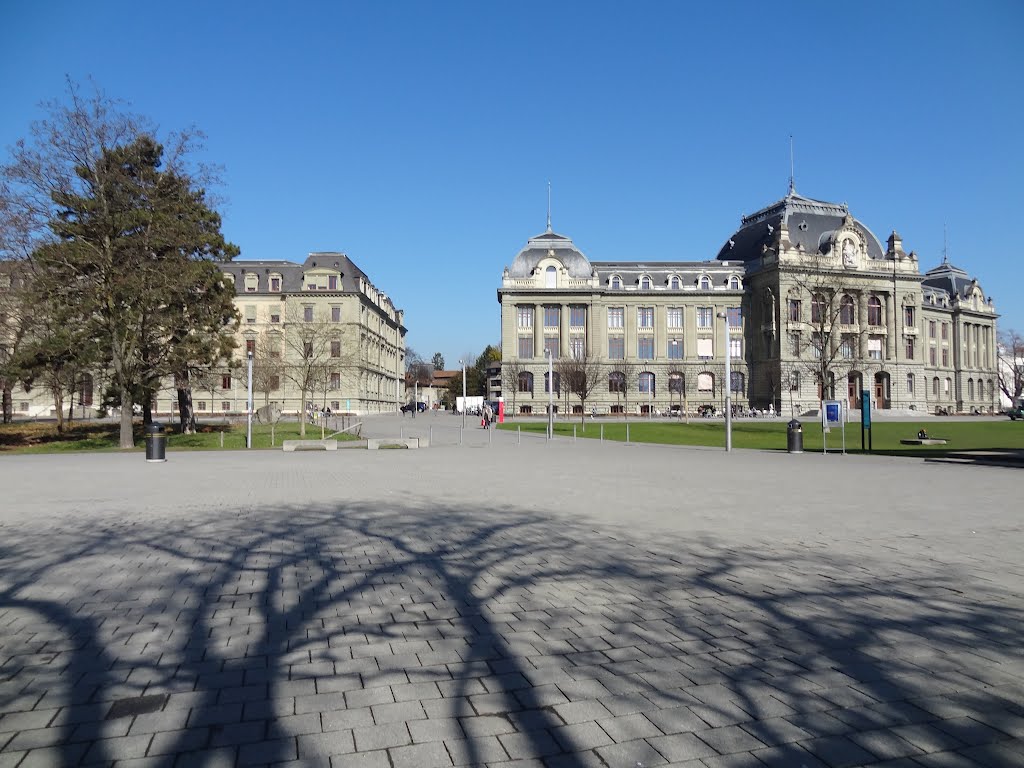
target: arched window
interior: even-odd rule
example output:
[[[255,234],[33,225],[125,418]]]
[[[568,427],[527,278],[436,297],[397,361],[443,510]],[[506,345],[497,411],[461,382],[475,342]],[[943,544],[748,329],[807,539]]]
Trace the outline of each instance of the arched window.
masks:
[[[969,378],[967,383],[968,385],[968,400],[974,400],[974,390],[975,390],[973,378]]]
[[[914,395],[915,379],[913,374],[907,374],[906,386],[908,395]]]
[[[611,290],[621,290],[622,286],[620,277],[616,275],[611,278]]]
[[[258,275],[251,273],[245,274],[244,283],[246,292],[257,292],[259,285],[259,279]]]
[[[651,372],[643,372],[639,374],[638,383],[638,391],[643,394],[655,394],[655,375]]]
[[[744,392],[745,386],[745,377],[743,373],[738,371],[730,371],[731,385],[731,392],[741,394]]]
[[[791,391],[799,391],[801,384],[801,375],[799,369],[791,371],[789,386]]]
[[[518,391],[522,393],[533,393],[533,374],[529,372],[521,372],[518,377]]]
[[[710,277],[706,276],[702,276],[699,282],[699,286],[700,290],[707,291],[712,290],[712,283]]]
[[[560,375],[558,372],[554,372],[553,376],[554,390],[554,394],[560,394]],[[551,391],[549,388],[548,373],[545,372],[544,376],[545,382],[545,393],[549,393]]]
[[[651,278],[648,276],[643,276],[640,283],[641,290],[651,290],[652,284]]]
[[[882,307],[880,299],[875,296],[871,296],[868,301],[868,324],[872,326],[878,326],[882,325]]]
[[[738,277],[732,276],[729,280],[729,290],[740,290],[740,281]]]
[[[855,322],[855,310],[853,298],[848,294],[844,294],[841,299],[840,306],[840,324],[853,325]]]
[[[608,387],[610,393],[625,393],[625,375],[621,372],[610,372],[608,379]]]
[[[683,394],[685,390],[685,380],[683,374],[679,372],[669,372],[668,385],[669,393],[674,394]]]
[[[548,288],[556,288],[557,282],[557,269],[553,266],[549,266],[545,271],[545,280],[546,278],[545,287]]]
[[[952,387],[952,382],[951,378],[946,378],[944,381],[944,394],[947,398],[951,395]]]
[[[934,377],[932,383],[932,393],[935,398],[938,398],[940,391],[940,381],[938,377]]]
[[[702,372],[697,374],[697,389],[699,393],[713,393],[714,389],[714,374],[707,372]]]
[[[679,290],[681,285],[680,280],[678,276],[672,276],[670,280],[670,289],[675,290]]]
[[[821,293],[813,295],[811,305],[811,323],[823,323],[826,313],[826,303],[825,298]]]

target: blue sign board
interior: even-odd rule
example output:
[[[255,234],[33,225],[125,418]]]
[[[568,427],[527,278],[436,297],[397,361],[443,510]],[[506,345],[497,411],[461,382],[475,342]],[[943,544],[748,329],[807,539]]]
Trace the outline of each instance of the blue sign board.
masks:
[[[841,404],[837,401],[825,401],[824,406],[825,426],[830,426],[842,424],[842,415]]]
[[[871,428],[871,417],[870,413],[871,409],[870,396],[870,392],[866,390],[861,390],[861,424],[863,428]]]

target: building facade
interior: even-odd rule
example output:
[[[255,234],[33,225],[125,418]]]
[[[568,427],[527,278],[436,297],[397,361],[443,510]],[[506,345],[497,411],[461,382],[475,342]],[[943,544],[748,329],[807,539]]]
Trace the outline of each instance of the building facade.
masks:
[[[848,207],[799,196],[792,187],[785,198],[746,217],[712,260],[667,262],[590,262],[567,236],[549,230],[530,239],[503,274],[499,291],[505,407],[517,413],[546,412],[549,396],[549,356],[555,408],[609,413],[706,412],[724,407],[728,354],[733,405],[781,413],[818,409],[821,397],[846,400],[852,409],[860,407],[862,390],[868,392],[873,408],[941,412],[993,412],[998,409],[995,308],[976,281],[947,262],[921,275],[916,254],[904,252],[900,237],[894,231],[884,248],[871,231],[850,215]],[[580,359],[603,369],[602,380],[584,404],[563,391],[555,360]]]

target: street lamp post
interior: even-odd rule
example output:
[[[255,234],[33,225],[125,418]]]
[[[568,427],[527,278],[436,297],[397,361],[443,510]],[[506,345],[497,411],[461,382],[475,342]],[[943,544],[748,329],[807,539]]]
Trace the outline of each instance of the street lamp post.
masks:
[[[553,439],[553,354],[551,350],[547,348],[544,351],[549,363],[549,368],[547,386],[549,393],[548,422],[548,440]]]
[[[731,400],[731,356],[728,313],[718,313],[718,317],[723,319],[724,333],[725,375],[725,415],[726,437],[726,452],[732,451],[732,423]]]
[[[248,382],[247,393],[247,438],[246,447],[251,449],[252,441],[252,425],[253,403],[253,354],[250,350],[247,355],[247,376]]]
[[[465,361],[460,359],[459,362],[462,367],[462,385],[463,393],[462,416],[462,426],[465,430],[466,422],[466,409],[467,405],[466,400],[466,368]]]

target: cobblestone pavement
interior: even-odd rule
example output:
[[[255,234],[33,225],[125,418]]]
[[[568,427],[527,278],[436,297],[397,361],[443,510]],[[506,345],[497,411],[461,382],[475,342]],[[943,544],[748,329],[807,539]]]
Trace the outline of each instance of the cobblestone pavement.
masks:
[[[638,768],[642,766],[927,767],[1024,765],[1024,571],[1020,514],[1021,470],[875,458],[712,451],[563,441],[517,445],[512,434],[492,442],[409,451],[170,453],[167,464],[146,464],[140,454],[0,457],[0,765],[241,766],[272,764],[429,768],[456,765]]]

